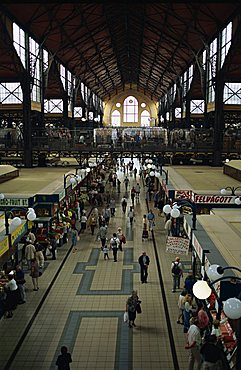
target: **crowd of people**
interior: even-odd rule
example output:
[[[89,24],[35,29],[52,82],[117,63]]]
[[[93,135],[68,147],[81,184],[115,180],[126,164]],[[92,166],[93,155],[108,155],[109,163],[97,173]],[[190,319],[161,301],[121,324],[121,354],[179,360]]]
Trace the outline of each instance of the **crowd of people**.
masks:
[[[128,226],[132,230],[136,216],[136,207],[140,200],[140,193],[142,188],[145,193],[145,197],[149,204],[154,204],[142,218],[142,233],[141,237],[143,242],[152,237],[158,220],[157,216],[162,215],[163,203],[162,193],[155,189],[152,179],[148,176],[143,177],[143,187],[137,180],[137,170],[132,161],[127,164],[120,160],[119,167],[124,175],[123,184],[124,194],[120,197],[121,187],[121,180],[118,178],[116,168],[111,169],[108,175],[97,175],[89,192],[89,202],[91,211],[88,216],[84,201],[79,201],[75,211],[71,215],[65,210],[61,215],[63,227],[62,238],[62,244],[66,244],[70,240],[70,246],[75,253],[77,249],[80,235],[89,231],[98,243],[104,260],[118,262],[127,241],[127,237],[121,226],[117,226],[114,231],[110,221],[116,217],[117,201]],[[183,268],[181,259],[177,256],[171,265],[172,293],[179,291],[177,306],[177,324],[182,325],[186,338],[185,348],[189,351],[189,370],[193,370],[196,363],[197,369],[212,370],[226,369],[226,359],[221,344],[220,321],[212,319],[208,309],[193,295],[193,287],[196,281],[191,270],[183,281]],[[44,243],[39,243],[34,232],[30,231],[26,239],[24,254],[26,262],[26,270],[19,265],[16,266],[14,271],[8,271],[0,280],[0,287],[4,293],[4,313],[6,318],[11,318],[16,305],[26,303],[25,278],[26,271],[31,277],[34,291],[39,291],[39,279],[44,270],[45,262],[48,258],[55,259],[58,245],[55,237],[47,238]],[[141,312],[141,303],[137,290],[133,290],[126,302],[125,312],[129,329],[135,328],[136,315]],[[148,284],[150,258],[144,250],[138,259],[140,270],[140,284]],[[57,360],[56,365],[61,369],[62,363],[71,363],[72,359],[66,346],[62,346],[60,355]],[[132,187],[128,175],[132,175]],[[166,219],[165,228],[171,219]],[[140,168],[141,175],[145,175]]]

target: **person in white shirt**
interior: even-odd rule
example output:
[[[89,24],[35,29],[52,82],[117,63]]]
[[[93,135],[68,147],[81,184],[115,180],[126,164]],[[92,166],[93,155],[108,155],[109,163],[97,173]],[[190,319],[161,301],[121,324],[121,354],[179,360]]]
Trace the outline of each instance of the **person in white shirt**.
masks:
[[[129,212],[128,210],[128,215],[131,227],[132,227],[134,218],[134,212],[133,207],[130,207]]]
[[[32,260],[35,256],[35,252],[36,252],[35,246],[31,243],[30,243],[26,245],[25,250],[25,257],[27,261],[28,265],[29,270],[31,267],[31,258]]]
[[[136,200],[139,200],[140,190],[141,188],[139,183],[138,182],[135,186],[136,196]]]
[[[117,239],[117,234],[115,233],[113,233],[113,237],[110,240],[110,250],[111,248],[113,252],[114,262],[117,262],[117,253],[119,246],[120,242],[118,238]]]
[[[188,370],[194,370],[195,363],[195,361],[197,365],[196,369],[199,370],[201,369],[201,361],[200,348],[202,340],[201,339],[200,330],[198,326],[198,321],[195,317],[191,321],[192,323],[187,333],[187,343],[185,347],[185,349],[190,349],[189,358],[189,365]]]
[[[104,255],[104,256],[105,261],[107,258],[109,261],[108,251],[109,253],[109,248],[107,246],[106,244],[102,250]]]
[[[86,218],[85,212],[81,217],[81,228],[80,232],[84,232],[85,229],[86,231],[87,216]]]

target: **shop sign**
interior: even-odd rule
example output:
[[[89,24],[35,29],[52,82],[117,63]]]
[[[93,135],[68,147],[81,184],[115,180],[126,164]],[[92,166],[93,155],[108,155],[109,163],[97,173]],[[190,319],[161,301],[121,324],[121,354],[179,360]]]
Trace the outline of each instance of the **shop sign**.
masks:
[[[0,200],[0,206],[4,206],[19,207],[28,207],[29,201],[29,199],[27,198],[5,198]]]
[[[27,223],[26,221],[22,221],[22,224],[14,230],[11,234],[11,239],[12,245],[16,242],[21,239],[23,235],[27,232]]]
[[[185,255],[187,255],[189,250],[189,239],[187,239],[179,237],[173,237],[169,236],[167,237],[166,246],[166,252],[171,253]]]
[[[8,237],[5,237],[0,243],[0,256],[1,256],[7,252],[9,248],[9,242]]]
[[[192,191],[190,190],[176,190],[175,193],[175,199],[191,199],[192,197]]]
[[[213,195],[199,195],[195,194],[194,198],[194,202],[200,204],[234,204],[236,196],[231,196]]]
[[[202,248],[194,234],[193,232],[192,239],[192,243],[195,250],[200,260],[202,260]]]

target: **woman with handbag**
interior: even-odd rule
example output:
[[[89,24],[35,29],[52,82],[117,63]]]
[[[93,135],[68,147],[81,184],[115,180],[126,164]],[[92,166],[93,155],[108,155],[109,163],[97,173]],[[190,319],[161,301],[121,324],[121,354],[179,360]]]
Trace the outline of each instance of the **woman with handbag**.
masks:
[[[132,295],[127,299],[126,306],[126,312],[128,312],[129,322],[129,328],[136,327],[135,322],[136,317],[136,313],[141,313],[141,309],[140,305],[141,301],[140,302],[139,298],[137,294],[137,291],[133,290],[132,293]]]

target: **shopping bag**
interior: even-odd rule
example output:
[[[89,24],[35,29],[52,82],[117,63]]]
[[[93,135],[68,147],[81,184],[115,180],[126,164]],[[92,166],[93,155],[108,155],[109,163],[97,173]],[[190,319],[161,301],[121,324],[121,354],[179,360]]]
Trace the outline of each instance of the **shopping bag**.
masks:
[[[128,314],[128,312],[124,312],[124,318],[123,316],[124,323],[127,323],[129,319]]]
[[[142,313],[141,306],[139,302],[136,306],[136,311],[138,314]]]

